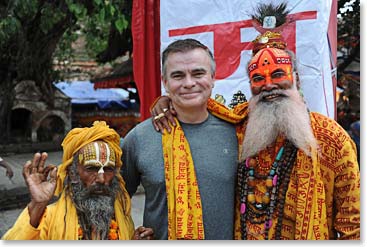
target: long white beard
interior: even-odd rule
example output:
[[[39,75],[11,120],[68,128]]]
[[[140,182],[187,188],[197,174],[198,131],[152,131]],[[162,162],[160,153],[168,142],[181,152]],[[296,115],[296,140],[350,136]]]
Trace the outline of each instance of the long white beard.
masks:
[[[287,90],[276,90],[269,93],[265,92],[251,98],[249,102],[249,120],[247,126],[243,143],[243,149],[241,155],[241,160],[244,160],[248,157],[254,156],[260,151],[264,149],[271,144],[275,142],[277,136],[282,134],[298,148],[310,156],[311,154],[311,149],[317,150],[317,142],[314,136],[311,126],[309,114],[307,110],[307,107],[302,98],[296,89],[289,89]],[[270,102],[260,101],[264,96],[276,93],[285,96],[280,100]]]

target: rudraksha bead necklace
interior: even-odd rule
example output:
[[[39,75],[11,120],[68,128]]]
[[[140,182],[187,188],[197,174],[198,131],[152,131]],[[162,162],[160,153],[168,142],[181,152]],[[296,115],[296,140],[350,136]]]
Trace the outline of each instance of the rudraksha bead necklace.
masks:
[[[284,146],[280,148],[266,177],[255,173],[255,166],[258,166],[258,160],[255,158],[249,158],[239,164],[238,181],[238,185],[240,196],[241,229],[242,239],[247,239],[248,229],[247,231],[246,221],[250,221],[253,224],[264,224],[264,231],[256,234],[265,234],[265,239],[269,239],[268,232],[272,225],[272,217],[276,209],[278,212],[278,219],[276,227],[276,239],[280,239],[281,235],[281,227],[286,193],[290,179],[290,174],[293,166],[297,151],[293,144],[288,141],[286,141]],[[254,192],[255,188],[255,179],[265,179],[266,191],[260,201],[256,201]]]

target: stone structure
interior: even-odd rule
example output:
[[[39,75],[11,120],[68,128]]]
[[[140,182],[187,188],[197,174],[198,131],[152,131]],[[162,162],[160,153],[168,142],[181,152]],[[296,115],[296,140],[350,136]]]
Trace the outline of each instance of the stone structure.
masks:
[[[60,143],[66,134],[71,128],[71,100],[55,87],[54,96],[54,106],[51,110],[43,100],[41,92],[34,82],[26,80],[17,84],[15,88],[15,100],[12,108],[11,121],[11,133],[15,141],[38,142],[51,142]]]

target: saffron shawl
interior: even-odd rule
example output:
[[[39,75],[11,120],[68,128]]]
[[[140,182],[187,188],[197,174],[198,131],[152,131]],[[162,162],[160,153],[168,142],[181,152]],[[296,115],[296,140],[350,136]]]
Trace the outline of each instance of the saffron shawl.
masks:
[[[168,211],[168,239],[205,239],[204,228],[202,216],[202,207],[200,195],[190,148],[183,131],[179,123],[176,118],[176,126],[171,126],[172,130],[170,134],[165,130],[162,136],[162,142],[165,171],[166,188]],[[229,122],[239,122],[244,118],[230,111],[225,106],[209,98],[208,103],[208,108],[214,116],[219,116],[223,119]]]

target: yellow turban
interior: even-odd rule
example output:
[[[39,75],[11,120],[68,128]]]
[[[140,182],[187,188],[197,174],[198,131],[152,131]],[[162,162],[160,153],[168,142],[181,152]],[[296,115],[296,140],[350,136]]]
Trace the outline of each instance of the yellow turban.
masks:
[[[100,140],[108,143],[110,147],[114,150],[116,157],[116,175],[121,182],[122,179],[119,171],[121,167],[122,163],[121,159],[122,151],[120,147],[120,137],[118,133],[114,130],[110,128],[104,121],[95,121],[92,127],[79,128],[75,128],[70,131],[66,136],[61,145],[63,146],[63,157],[62,164],[58,166],[57,185],[55,192],[55,195],[59,195],[63,190],[63,185],[66,175],[67,171],[67,167],[72,164],[73,156],[85,145],[95,141]]]

